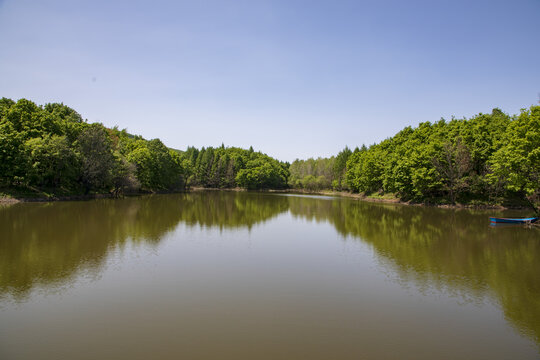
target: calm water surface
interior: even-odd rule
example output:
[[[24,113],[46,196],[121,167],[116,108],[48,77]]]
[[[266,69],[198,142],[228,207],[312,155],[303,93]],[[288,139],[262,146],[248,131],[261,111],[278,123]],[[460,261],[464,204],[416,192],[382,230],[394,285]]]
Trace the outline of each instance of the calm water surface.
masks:
[[[115,200],[0,206],[0,359],[428,359],[540,359],[540,229],[521,227],[490,228],[487,218],[492,212],[441,209],[367,203],[350,199],[227,192],[200,192],[185,194],[152,196]],[[499,215],[523,215],[510,212]]]

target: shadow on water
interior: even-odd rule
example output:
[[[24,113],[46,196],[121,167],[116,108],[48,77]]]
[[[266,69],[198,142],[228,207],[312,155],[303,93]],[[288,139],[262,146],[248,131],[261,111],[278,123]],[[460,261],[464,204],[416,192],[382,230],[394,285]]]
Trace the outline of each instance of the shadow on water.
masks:
[[[169,232],[173,230],[181,223],[191,227],[228,229],[251,228],[289,210],[293,217],[318,222],[328,222],[348,241],[362,241],[370,245],[381,261],[389,263],[402,281],[415,284],[420,288],[434,288],[462,296],[470,301],[486,298],[494,299],[502,308],[506,318],[521,332],[531,337],[540,345],[540,231],[524,227],[494,228],[488,226],[487,213],[482,211],[456,210],[368,203],[349,199],[332,199],[239,192],[197,192],[185,194],[148,196],[136,198],[41,204],[21,204],[0,208],[0,294],[23,298],[37,285],[67,282],[81,270],[100,271],[109,251],[130,243],[154,246]]]

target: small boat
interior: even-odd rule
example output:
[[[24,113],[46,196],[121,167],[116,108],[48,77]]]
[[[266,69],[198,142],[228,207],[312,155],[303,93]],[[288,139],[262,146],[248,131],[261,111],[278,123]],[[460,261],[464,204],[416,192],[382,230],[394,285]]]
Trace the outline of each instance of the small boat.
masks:
[[[490,222],[493,224],[503,223],[510,224],[530,224],[535,222],[539,219],[538,217],[522,218],[502,218],[490,217]]]

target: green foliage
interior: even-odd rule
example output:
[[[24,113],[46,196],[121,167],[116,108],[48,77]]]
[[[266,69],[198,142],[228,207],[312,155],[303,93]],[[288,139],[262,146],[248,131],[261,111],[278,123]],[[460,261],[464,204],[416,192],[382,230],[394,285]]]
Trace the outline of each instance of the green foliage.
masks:
[[[24,187],[37,190],[46,189],[54,193],[106,192],[111,191],[118,195],[126,191],[135,191],[141,188],[146,191],[170,190],[181,189],[185,186],[185,176],[190,173],[179,153],[166,148],[158,139],[147,141],[140,137],[128,134],[125,130],[109,129],[100,124],[89,124],[74,110],[62,104],[47,104],[41,107],[26,99],[15,102],[3,97],[0,101],[0,185],[6,187]]]
[[[337,180],[335,174],[336,170],[336,160],[335,156],[330,158],[322,158],[302,160],[296,159],[289,167],[290,172],[289,185],[294,188],[309,190],[314,191],[326,189],[331,189],[333,180]],[[335,185],[339,187],[339,180]],[[341,172],[339,168],[337,172]]]
[[[76,154],[70,149],[68,139],[64,136],[53,135],[51,136],[47,135],[43,138],[32,138],[26,141],[24,145],[28,166],[27,178],[30,184],[35,184],[40,187],[55,188],[60,187],[69,188],[76,185],[72,182],[77,176],[80,167],[79,160]]]
[[[347,161],[346,182],[353,191],[367,193],[396,193],[401,199],[420,201],[466,201],[487,200],[499,197],[513,197],[517,195],[538,195],[540,186],[540,107],[534,106],[527,111],[523,111],[517,118],[513,118],[496,109],[490,114],[480,114],[470,119],[453,119],[449,121],[442,120],[435,123],[422,123],[416,128],[407,127],[394,136],[368,148],[356,149]]]
[[[250,189],[278,189],[286,187],[288,174],[286,169],[276,160],[261,154],[256,159],[248,161],[245,168],[239,170],[236,179],[237,185]]]
[[[81,132],[76,143],[78,152],[80,153],[82,161],[81,172],[81,180],[86,192],[92,189],[99,190],[105,190],[111,187],[112,183],[112,172],[114,165],[114,158],[112,146],[112,142],[105,128],[100,124],[92,124]]]
[[[345,190],[380,195],[391,193],[404,200],[449,202],[464,201],[488,202],[493,199],[540,196],[540,106],[534,106],[512,118],[496,108],[489,114],[480,114],[469,119],[441,120],[435,123],[422,123],[416,128],[407,127],[392,137],[372,146],[350,149],[346,147],[334,157],[302,160],[296,160],[291,164],[281,162],[262,153],[224,145],[199,149],[188,147],[185,152],[169,149],[159,139],[149,140],[128,134],[126,130],[108,129],[100,124],[89,124],[73,109],[57,103],[40,106],[26,99],[15,101],[3,97],[0,101],[0,187],[45,190],[51,193],[111,192],[176,190],[191,186],[218,188],[244,187],[250,189],[260,189],[293,187],[314,191],[325,189]]]
[[[142,140],[137,140],[133,151],[127,156],[136,166],[138,177],[141,182],[142,189],[158,189],[160,190],[174,187],[174,160],[166,147],[157,139],[149,142]]]
[[[252,147],[247,150],[235,147],[227,147],[223,146],[216,148],[211,147],[199,149],[190,147],[181,155],[183,163],[189,163],[188,169],[191,173],[188,182],[190,186],[198,186],[212,188],[226,188],[243,187],[249,189],[280,189],[286,187],[289,174],[288,164],[280,162],[262,153],[254,151]]]
[[[131,163],[124,157],[118,154],[115,154],[115,164],[112,173],[112,179],[114,190],[113,190],[116,195],[126,192],[134,192],[140,189],[140,182],[136,175],[136,168],[135,164]]]
[[[39,137],[43,132],[43,128],[40,123],[42,118],[38,107],[33,103],[27,100],[22,99],[15,103],[11,100],[3,98],[1,107],[0,130],[0,179],[4,185],[20,185],[27,181],[27,164],[25,157],[24,143],[29,139],[33,137]]]
[[[444,143],[441,149],[438,149],[437,153],[438,157],[433,158],[433,162],[440,178],[450,196],[450,199],[454,204],[455,200],[455,193],[467,189],[467,177],[464,176],[471,170],[472,164],[470,151],[466,145],[464,145],[460,137],[458,137],[456,143],[452,144],[449,142]]]
[[[332,189],[340,191],[349,189],[348,185],[345,181],[347,166],[347,161],[353,152],[346,146],[336,157],[311,159],[303,160],[296,159],[290,166],[290,171],[289,186],[299,189],[303,189],[313,191]]]
[[[497,150],[489,162],[491,166],[492,172],[489,177],[491,182],[502,185],[504,189],[514,192],[523,193],[527,195],[538,195],[540,190],[540,106],[530,107],[529,111],[523,110],[517,119],[510,124],[504,138],[501,143],[503,144],[501,148]]]
[[[386,154],[382,147],[377,145],[370,147],[370,151],[359,151],[351,155],[348,161],[347,166],[348,170],[347,175],[347,181],[351,189],[356,191],[369,193],[377,191],[382,188],[383,180],[382,176],[384,168],[383,163]]]
[[[347,189],[345,180],[347,167],[347,162],[349,158],[352,154],[352,152],[347,146],[336,156],[333,168],[333,172],[332,187],[337,190],[343,190]]]

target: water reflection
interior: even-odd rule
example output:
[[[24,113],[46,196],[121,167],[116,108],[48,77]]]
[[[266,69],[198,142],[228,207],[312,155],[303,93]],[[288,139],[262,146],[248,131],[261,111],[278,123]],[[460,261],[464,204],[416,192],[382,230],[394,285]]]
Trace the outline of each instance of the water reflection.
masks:
[[[157,246],[167,233],[174,230],[180,223],[193,227],[215,227],[221,229],[250,228],[289,211],[293,217],[305,220],[330,223],[349,241],[363,241],[370,244],[380,259],[390,264],[402,281],[415,283],[420,288],[437,288],[473,300],[489,296],[500,304],[506,317],[515,327],[540,343],[540,231],[523,227],[501,228],[489,228],[487,220],[487,213],[367,203],[348,199],[322,199],[310,197],[235,192],[196,192],[187,194],[149,196],[136,198],[43,204],[19,204],[0,208],[0,295],[24,298],[35,286],[67,282],[78,273],[85,270],[99,274],[110,250],[120,248],[127,243]]]
[[[69,280],[75,271],[83,270],[98,271],[107,255],[108,250],[122,245],[129,239],[134,242],[158,243],[165,232],[174,229],[178,222],[178,201],[163,197],[160,201],[150,196],[136,199],[110,200],[100,200],[85,202],[68,202],[33,204],[21,204],[0,208],[0,228],[2,232],[0,243],[0,293],[8,293],[17,298],[25,296],[35,284],[58,283]]]
[[[21,299],[37,284],[61,283],[67,281],[77,272],[84,270],[96,273],[100,270],[109,250],[122,246],[127,241],[157,244],[167,232],[172,231],[181,221],[190,226],[229,228],[250,227],[287,210],[288,204],[286,198],[278,198],[265,194],[213,192],[198,192],[189,194],[160,195],[114,200],[108,199],[83,202],[72,202],[17,204],[0,208],[0,227],[2,234],[0,241],[0,296],[7,294]]]
[[[207,192],[197,192],[185,194],[172,198],[181,202],[178,214],[180,220],[185,223],[192,226],[228,228],[235,228],[246,227],[250,230],[253,225],[270,219],[287,210],[289,206],[286,198],[263,193],[232,192],[220,191],[209,191]]]
[[[339,233],[370,243],[380,257],[391,261],[401,278],[406,281],[413,280],[421,288],[434,287],[454,293],[473,301],[484,296],[494,296],[503,309],[506,317],[520,330],[540,343],[540,233],[537,228],[516,227],[494,228],[488,226],[487,213],[483,211],[449,210],[434,208],[387,205],[345,200],[323,201],[297,198],[289,204],[293,215],[320,221],[325,220],[331,222]]]

